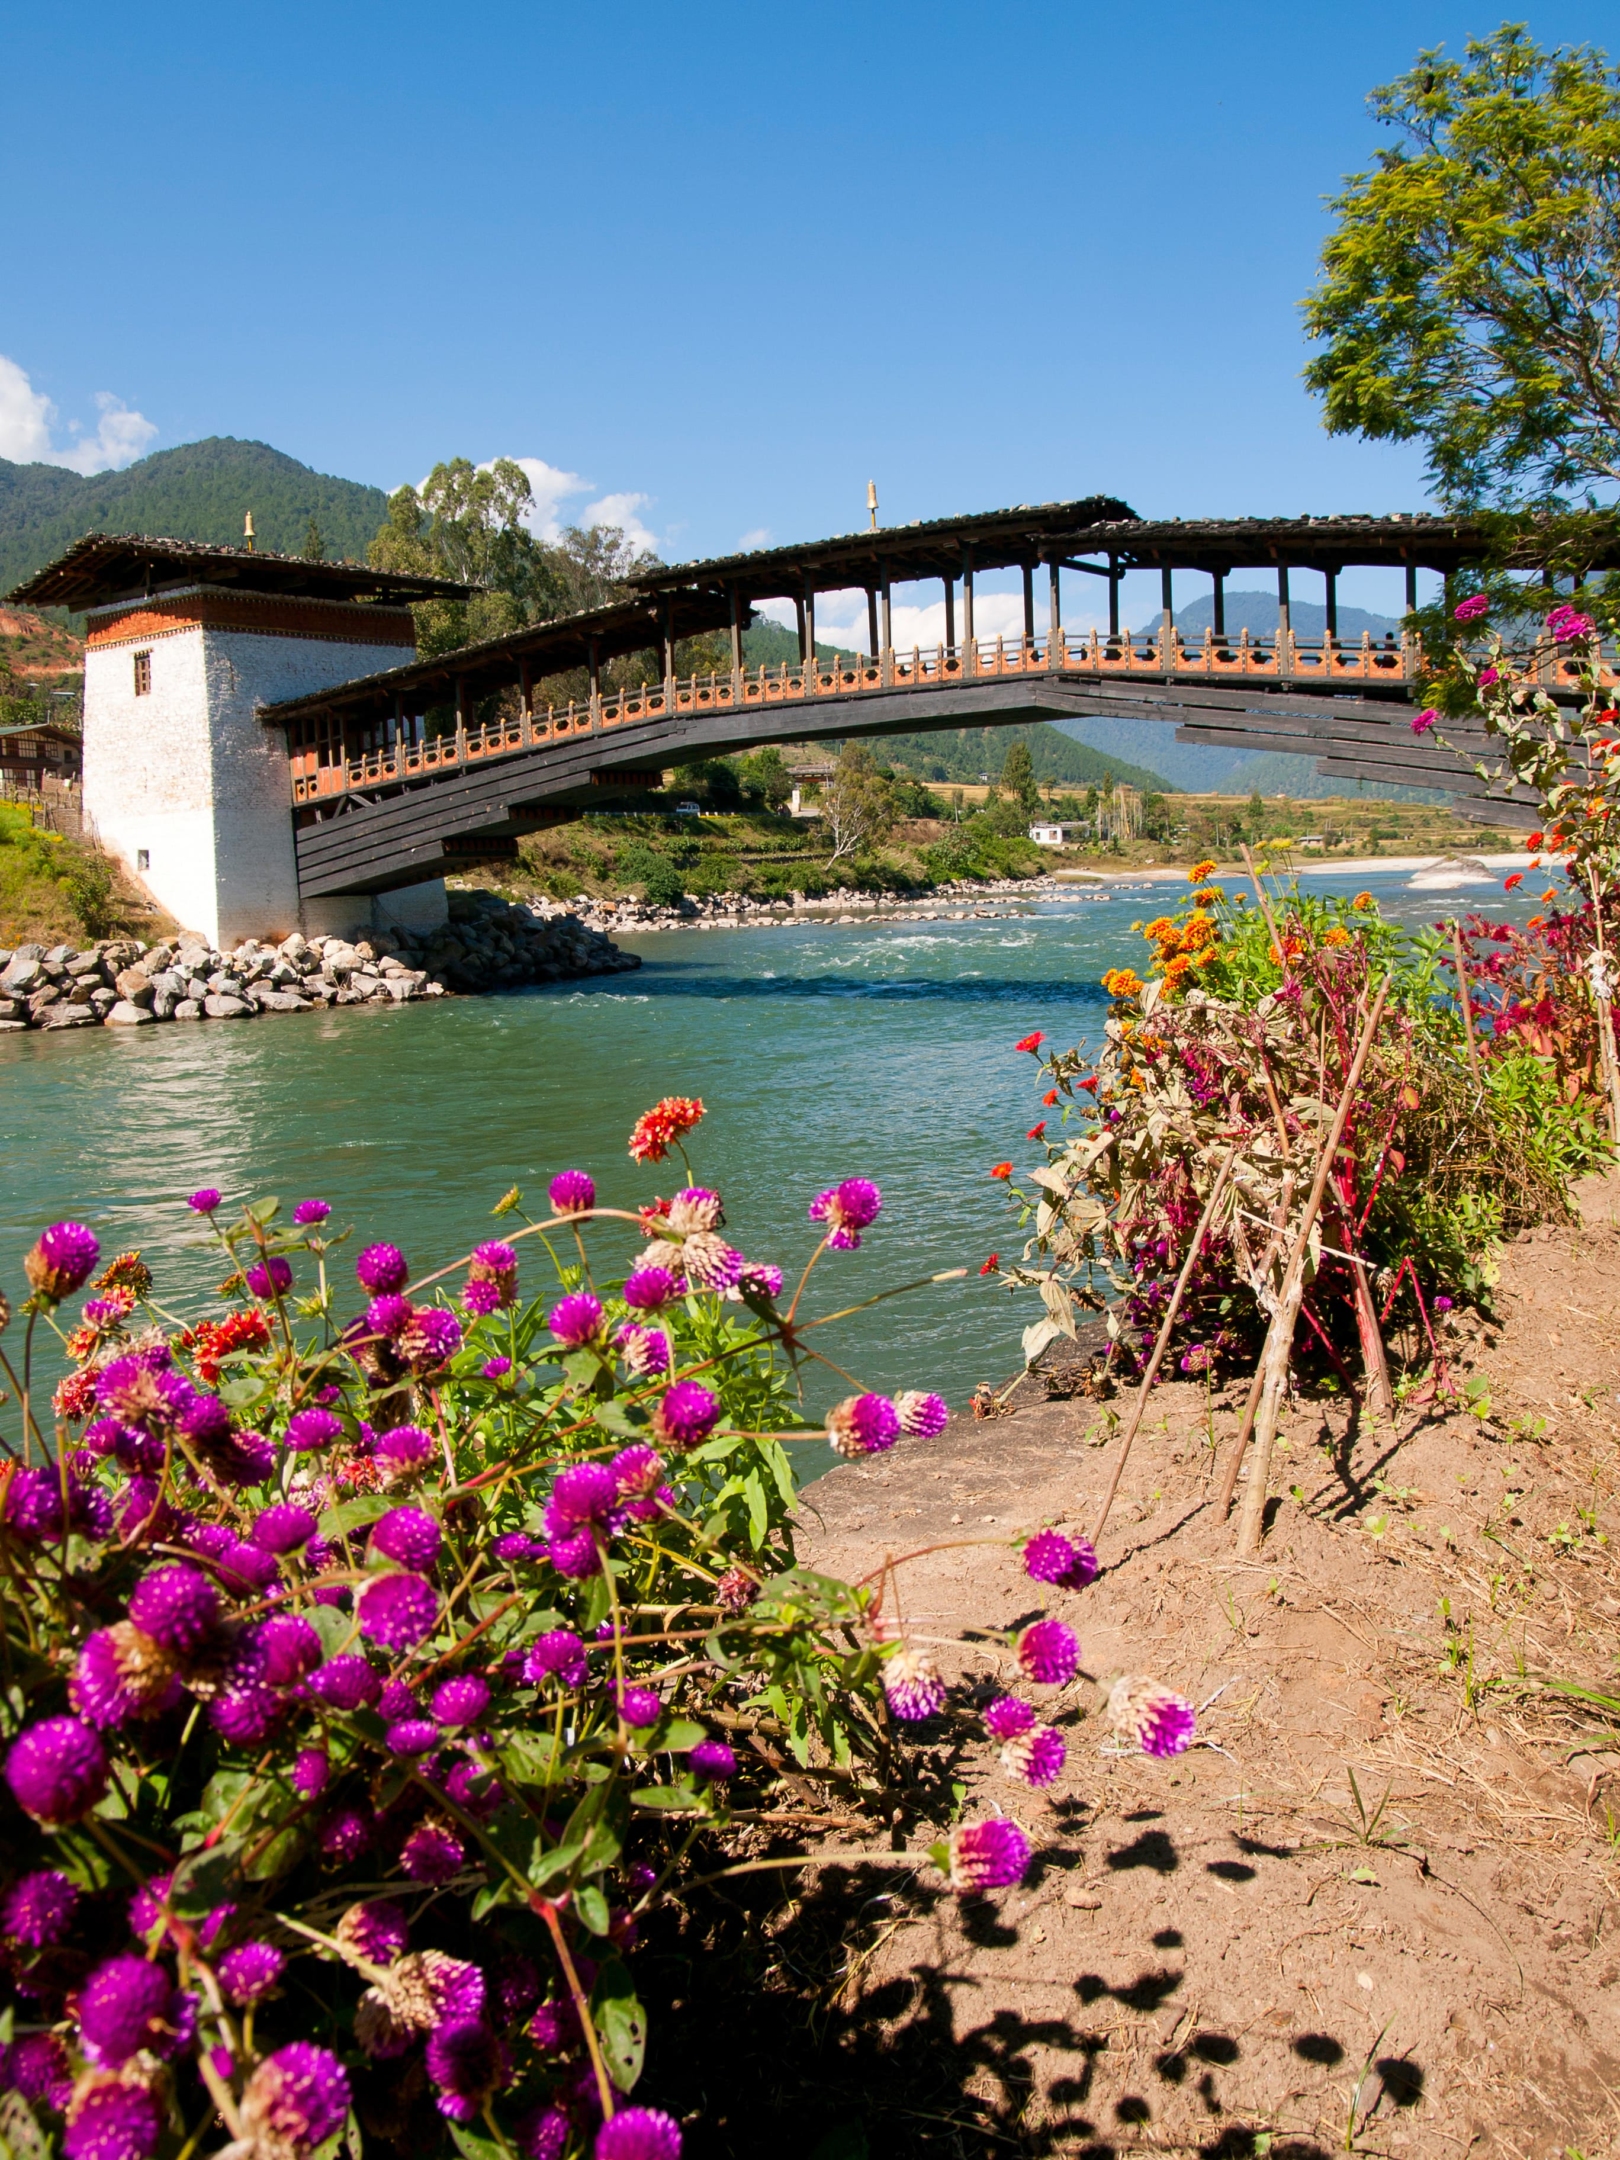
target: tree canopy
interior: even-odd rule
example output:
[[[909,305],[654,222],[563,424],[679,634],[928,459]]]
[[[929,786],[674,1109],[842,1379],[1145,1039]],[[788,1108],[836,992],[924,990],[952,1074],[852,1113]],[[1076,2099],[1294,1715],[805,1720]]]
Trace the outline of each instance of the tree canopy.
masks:
[[[1620,480],[1620,79],[1591,47],[1540,49],[1520,24],[1467,44],[1462,61],[1426,51],[1409,73],[1371,93],[1371,109],[1400,139],[1332,200],[1339,221],[1323,251],[1323,279],[1304,305],[1308,333],[1325,346],[1305,370],[1331,432],[1426,442],[1432,482],[1453,506],[1546,504],[1578,491],[1608,493]]]

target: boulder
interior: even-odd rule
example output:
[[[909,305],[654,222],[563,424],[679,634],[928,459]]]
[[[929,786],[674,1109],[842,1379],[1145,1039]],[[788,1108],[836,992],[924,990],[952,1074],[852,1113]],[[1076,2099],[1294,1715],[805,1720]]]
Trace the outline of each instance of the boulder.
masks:
[[[89,1001],[99,1015],[104,1016],[117,1001],[117,994],[111,987],[99,985],[90,992]]]
[[[89,1003],[69,1002],[65,1001],[51,1008],[43,1024],[50,1029],[95,1025],[99,1017]]]
[[[151,978],[143,967],[137,965],[120,971],[115,980],[115,986],[122,1001],[146,1007],[151,1005],[154,993]]]
[[[19,947],[0,977],[0,991],[10,995],[27,994],[38,988],[45,979],[38,953]]]
[[[153,1023],[156,1015],[145,1006],[136,1004],[127,999],[118,999],[105,1016],[104,1026],[127,1026]]]
[[[291,1012],[306,1011],[312,1009],[309,999],[293,993],[268,989],[255,984],[252,988],[254,1000],[261,1012]]]
[[[254,1007],[240,996],[224,993],[211,993],[203,1001],[203,1007],[210,1019],[230,1019],[253,1016]]]
[[[188,997],[176,1003],[172,1016],[175,1021],[200,1021],[203,1017],[201,1001],[193,997]]]
[[[63,992],[54,985],[47,982],[41,987],[36,989],[28,998],[27,1003],[32,1018],[37,1022],[49,1007],[62,999]]]

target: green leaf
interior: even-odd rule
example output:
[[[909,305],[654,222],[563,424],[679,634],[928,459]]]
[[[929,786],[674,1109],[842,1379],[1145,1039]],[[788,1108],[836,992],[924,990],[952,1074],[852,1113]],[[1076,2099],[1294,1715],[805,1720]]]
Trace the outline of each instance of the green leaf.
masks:
[[[279,1212],[281,1204],[278,1197],[268,1196],[247,1204],[244,1211],[247,1217],[262,1226],[266,1226],[271,1223]]]
[[[599,1886],[593,1883],[584,1885],[575,1893],[574,1908],[584,1925],[597,1936],[607,1936],[611,1926],[611,1915],[607,1900]]]
[[[227,1899],[227,1889],[237,1872],[239,1854],[228,1846],[220,1845],[209,1850],[183,1859],[174,1871],[168,1901],[174,1912],[188,1919],[202,1918]]]
[[[466,2125],[451,2121],[448,2125],[454,2143],[464,2160],[509,2160],[501,2146],[485,2134]]]
[[[632,2091],[642,2072],[646,2044],[646,2020],[629,1975],[621,1962],[614,1958],[605,1964],[594,1989],[592,2009],[604,2058],[616,2085],[625,2092]]]
[[[548,1785],[555,1781],[561,1766],[566,1761],[566,1749],[559,1749],[552,1733],[513,1730],[503,1740],[499,1750],[499,1759],[508,1770],[513,1782],[519,1785]]]
[[[397,1503],[386,1495],[374,1493],[360,1495],[324,1510],[319,1525],[321,1535],[329,1539],[335,1539],[355,1527],[373,1522],[391,1510]]]
[[[354,1628],[354,1622],[351,1616],[330,1606],[315,1605],[301,1609],[301,1616],[308,1620],[320,1638],[324,1655],[328,1659],[339,1653],[343,1644],[351,1638]]]
[[[689,1785],[684,1787],[646,1786],[634,1789],[631,1796],[634,1805],[645,1808],[664,1810],[688,1808],[697,1805],[697,1795],[694,1787]]]
[[[233,1410],[244,1411],[254,1407],[267,1398],[272,1393],[272,1382],[258,1376],[237,1376],[222,1380],[217,1391],[221,1399]]]
[[[663,1729],[654,1744],[658,1750],[674,1753],[685,1753],[708,1738],[708,1728],[694,1721],[685,1719],[672,1719]]]
[[[645,1415],[637,1412],[614,1400],[601,1402],[595,1412],[595,1421],[604,1429],[618,1436],[633,1439],[643,1438],[648,1430],[648,1421]]]

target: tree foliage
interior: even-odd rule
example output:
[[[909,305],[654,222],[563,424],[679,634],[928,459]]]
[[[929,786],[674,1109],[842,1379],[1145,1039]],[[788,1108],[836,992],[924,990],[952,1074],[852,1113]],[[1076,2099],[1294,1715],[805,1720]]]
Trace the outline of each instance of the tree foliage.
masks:
[[[1620,481],[1620,79],[1590,47],[1539,49],[1522,25],[1506,25],[1489,38],[1468,43],[1463,61],[1426,51],[1409,73],[1371,93],[1371,110],[1401,138],[1332,201],[1339,221],[1323,252],[1323,279],[1304,305],[1308,332],[1325,347],[1305,371],[1331,432],[1426,443],[1433,482],[1449,504],[1538,502]]]
[[[833,843],[827,869],[881,839],[891,829],[895,814],[890,783],[883,777],[869,748],[861,741],[848,741],[842,746],[836,770],[822,790],[822,807],[828,835]]]

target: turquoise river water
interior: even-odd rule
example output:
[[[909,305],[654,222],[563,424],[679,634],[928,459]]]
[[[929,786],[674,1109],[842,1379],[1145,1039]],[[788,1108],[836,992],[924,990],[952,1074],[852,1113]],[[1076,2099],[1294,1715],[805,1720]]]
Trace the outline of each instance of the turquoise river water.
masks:
[[[821,1344],[866,1386],[935,1388],[959,1404],[981,1379],[1001,1383],[1019,1364],[1018,1332],[1035,1313],[976,1274],[987,1253],[1021,1244],[990,1165],[1036,1155],[1024,1132],[1040,1115],[1035,1061],[1012,1045],[1033,1028],[1064,1044],[1095,1039],[1105,1012],[1100,974],[1143,955],[1130,923],[1173,902],[1184,888],[1142,883],[1019,905],[993,919],[659,934],[640,940],[640,973],[498,996],[221,1025],[31,1034],[0,1041],[0,1286],[20,1293],[20,1255],[45,1222],[70,1214],[95,1226],[107,1252],[141,1246],[174,1307],[196,1310],[219,1271],[182,1199],[205,1182],[240,1197],[321,1195],[362,1238],[400,1241],[421,1273],[495,1231],[488,1210],[513,1183],[538,1201],[556,1169],[589,1168],[605,1203],[633,1206],[679,1180],[632,1164],[624,1143],[636,1115],[665,1093],[700,1095],[709,1113],[690,1146],[695,1171],[725,1193],[730,1236],[750,1256],[796,1270],[815,1242],[805,1211],[816,1191],[852,1173],[880,1183],[885,1211],[858,1254],[827,1256],[817,1310],[854,1302],[889,1285],[960,1265],[970,1272],[827,1330]],[[1414,925],[1503,898],[1481,883],[1455,895],[1409,892],[1405,872],[1311,879],[1313,885],[1374,891],[1388,914]],[[621,1265],[639,1240],[623,1224],[601,1230],[603,1275]],[[846,1388],[830,1375],[807,1398],[818,1409]]]

